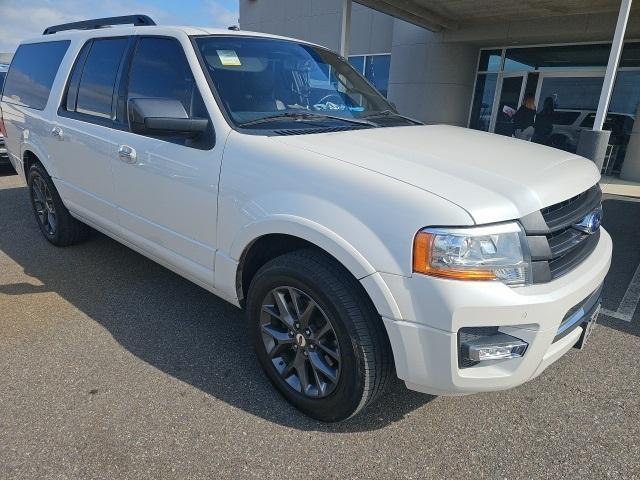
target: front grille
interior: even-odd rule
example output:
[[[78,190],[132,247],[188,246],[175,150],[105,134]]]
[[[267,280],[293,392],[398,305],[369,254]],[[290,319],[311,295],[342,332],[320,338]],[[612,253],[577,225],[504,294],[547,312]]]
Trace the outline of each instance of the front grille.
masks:
[[[545,283],[565,275],[582,263],[593,251],[597,245],[600,233],[588,234],[580,231],[572,227],[589,213],[600,205],[602,194],[600,188],[597,184],[585,192],[526,216],[520,220],[526,233],[532,260],[533,283]]]

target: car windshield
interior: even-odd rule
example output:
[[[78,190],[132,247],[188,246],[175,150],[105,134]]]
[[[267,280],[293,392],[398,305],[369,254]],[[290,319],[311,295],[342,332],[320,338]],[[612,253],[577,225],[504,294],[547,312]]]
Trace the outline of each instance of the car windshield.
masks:
[[[415,122],[398,115],[392,105],[361,76],[350,64],[334,53],[323,48],[286,40],[232,36],[207,36],[196,38],[196,43],[223,107],[236,125],[252,128],[281,128],[283,124],[295,122],[297,128],[317,127],[319,123],[378,126],[415,124]]]

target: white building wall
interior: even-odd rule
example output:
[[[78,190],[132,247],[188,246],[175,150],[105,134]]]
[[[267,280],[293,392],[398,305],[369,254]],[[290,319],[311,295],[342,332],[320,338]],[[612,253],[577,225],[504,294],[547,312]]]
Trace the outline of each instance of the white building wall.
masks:
[[[467,126],[470,105],[472,97],[479,49],[475,46],[459,43],[443,43],[441,34],[431,32],[399,20],[395,20],[388,97],[402,113],[413,117],[428,123],[443,123],[462,126]]]
[[[240,27],[244,30],[256,31],[298,38],[322,45],[335,51],[339,51],[341,21],[342,17],[342,0],[240,0]],[[351,55],[390,53],[391,49],[394,23],[394,18],[354,3],[351,24]]]

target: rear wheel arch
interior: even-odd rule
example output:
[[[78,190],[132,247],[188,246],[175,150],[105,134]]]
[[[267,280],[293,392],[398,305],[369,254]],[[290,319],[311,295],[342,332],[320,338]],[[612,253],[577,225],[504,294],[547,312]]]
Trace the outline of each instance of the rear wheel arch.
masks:
[[[38,156],[30,150],[25,150],[23,154],[23,167],[25,178],[27,178],[29,170],[34,163],[38,163],[42,164]]]
[[[22,153],[23,168],[26,180],[29,170],[34,163],[39,163],[52,178],[57,178],[57,173],[55,167],[44,153],[39,150],[35,145],[26,145]]]

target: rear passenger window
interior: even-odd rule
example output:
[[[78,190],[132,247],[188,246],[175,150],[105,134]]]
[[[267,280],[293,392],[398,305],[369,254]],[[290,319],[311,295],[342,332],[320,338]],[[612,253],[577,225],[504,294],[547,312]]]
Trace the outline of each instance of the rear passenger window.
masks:
[[[17,50],[6,78],[2,100],[8,102],[43,111],[47,103],[54,80],[62,60],[70,44],[70,41],[57,41],[21,45]]]
[[[129,77],[128,100],[136,98],[161,98],[179,100],[190,117],[209,118],[208,114],[182,47],[178,41],[166,38],[143,37],[139,41],[132,62]],[[173,142],[196,148],[208,149],[213,146],[213,130],[194,141],[182,138],[161,138]]]
[[[125,38],[113,38],[111,39],[97,39],[93,41],[87,56],[79,83],[75,111],[81,113],[104,118],[112,118],[112,110],[114,89],[116,80],[124,52],[129,40]],[[67,99],[67,108],[69,105],[69,99]]]

